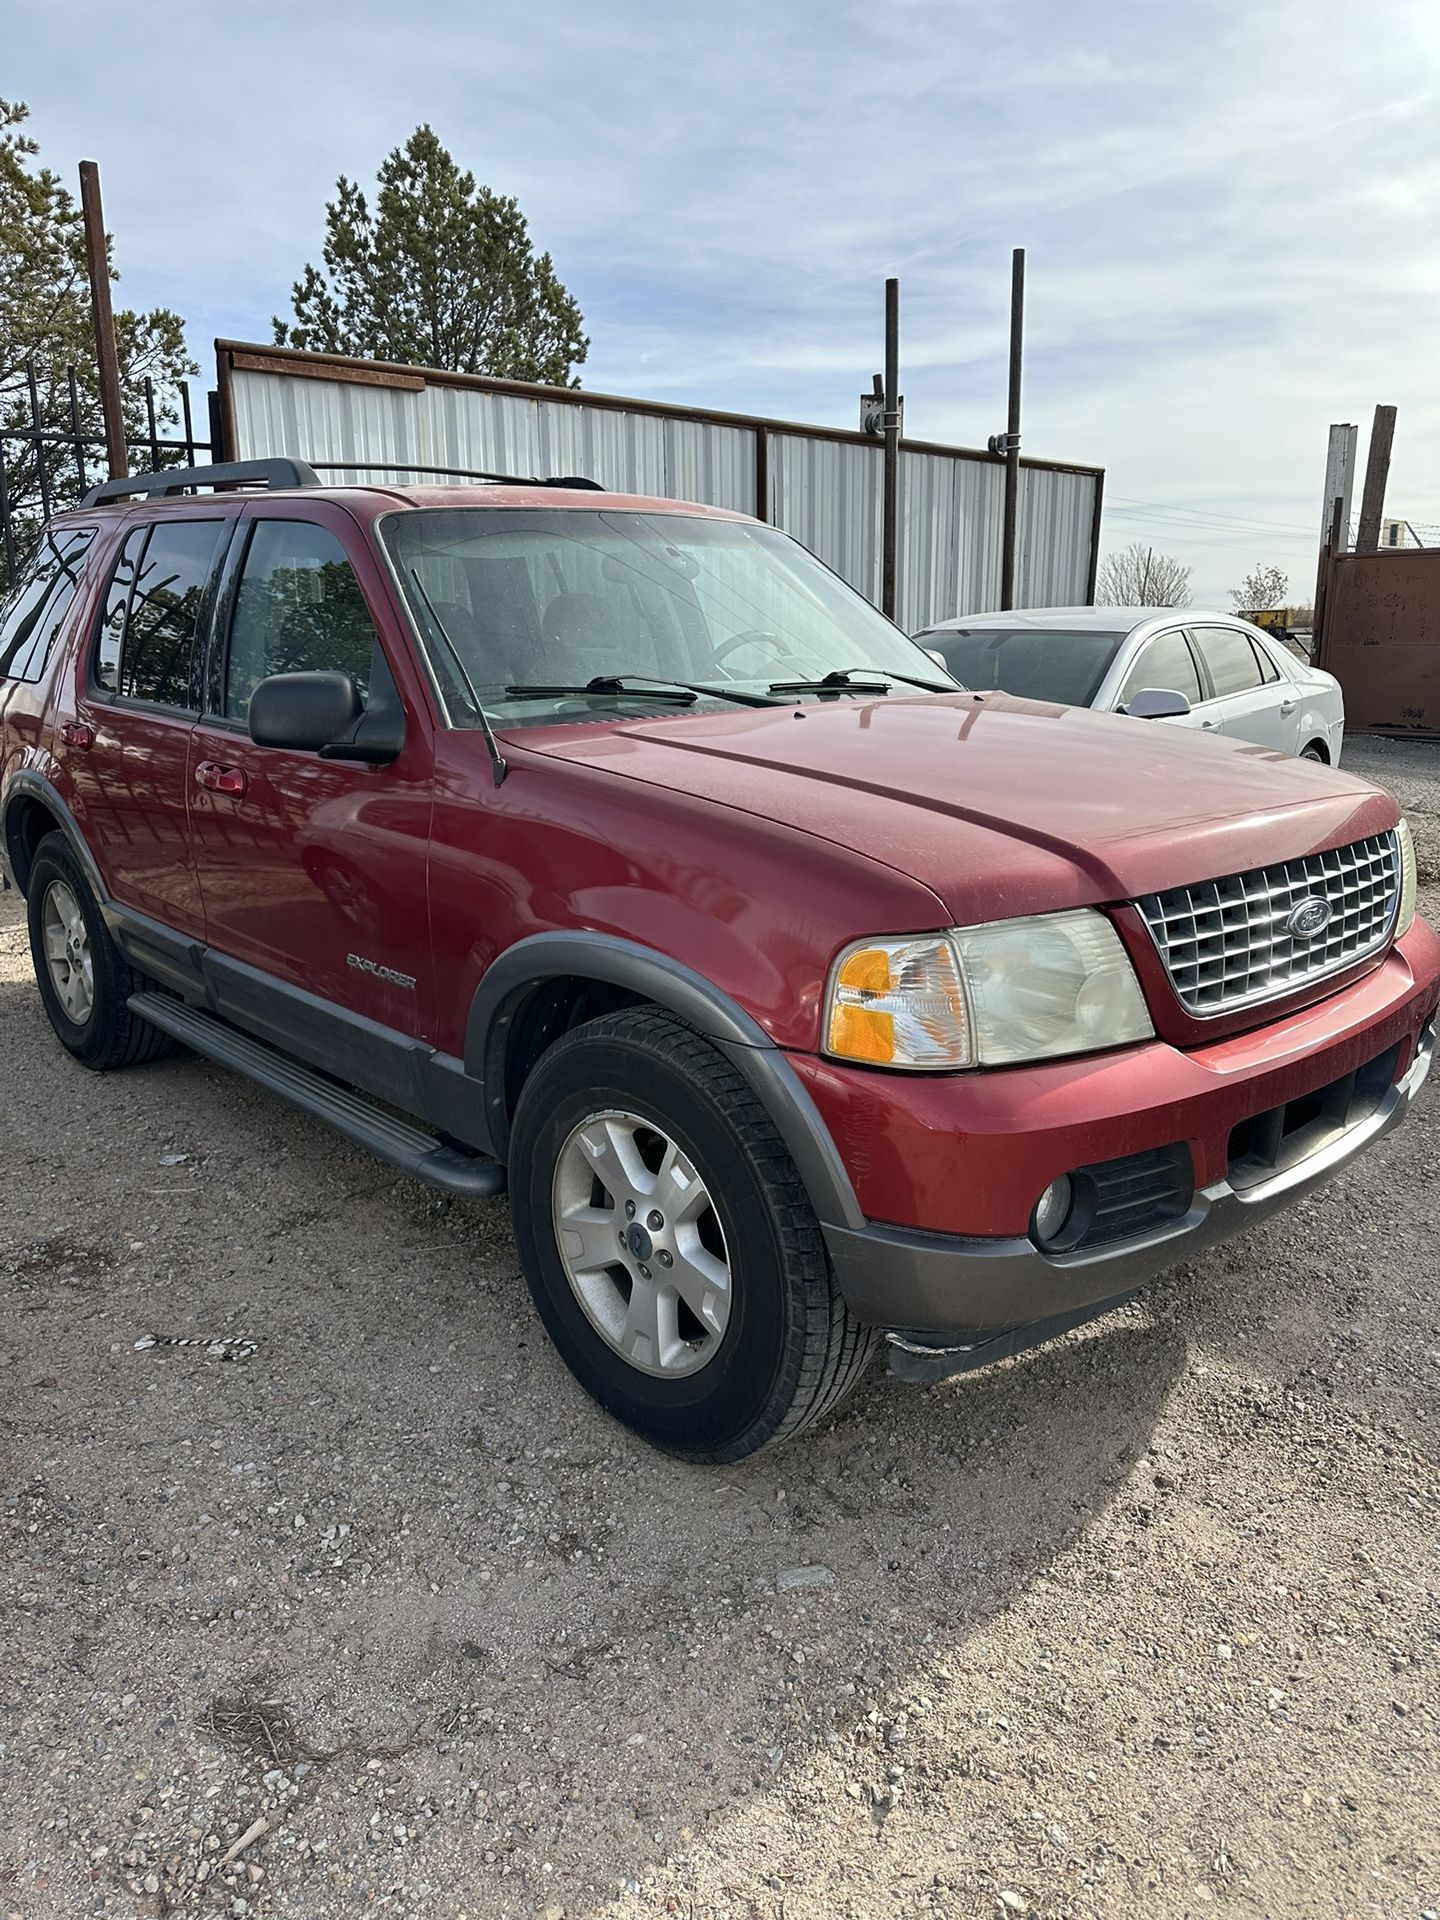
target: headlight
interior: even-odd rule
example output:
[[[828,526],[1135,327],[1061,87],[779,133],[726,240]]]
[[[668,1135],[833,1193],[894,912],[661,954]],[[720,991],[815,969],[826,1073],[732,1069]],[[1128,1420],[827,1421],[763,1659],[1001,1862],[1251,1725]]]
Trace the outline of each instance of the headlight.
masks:
[[[1116,932],[1101,913],[1085,909],[952,930],[947,934],[860,942],[843,952],[833,971],[826,1009],[825,1050],[836,1057],[913,1070],[993,1066],[1101,1049],[1151,1037],[1153,1030],[1136,978]]]
[[[1396,938],[1403,936],[1414,923],[1417,909],[1417,864],[1412,832],[1403,816],[1398,823],[1397,833],[1400,855],[1400,888],[1396,924]]]

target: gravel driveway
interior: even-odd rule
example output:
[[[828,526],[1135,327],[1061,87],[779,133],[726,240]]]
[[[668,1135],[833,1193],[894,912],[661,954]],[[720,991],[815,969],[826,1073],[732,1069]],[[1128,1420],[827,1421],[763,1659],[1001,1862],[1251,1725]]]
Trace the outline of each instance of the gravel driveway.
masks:
[[[1440,1407],[1440,1101],[1430,1089],[1408,1126],[1317,1198],[1155,1285],[1138,1305],[1035,1354],[925,1392],[876,1374],[821,1432],[738,1469],[694,1469],[655,1455],[593,1409],[553,1355],[523,1294],[503,1202],[450,1206],[236,1079],[191,1057],[97,1080],[68,1062],[43,1024],[15,896],[0,902],[0,1475],[6,1525],[0,1603],[0,1914],[42,1920],[118,1915],[686,1916],[686,1920],[891,1920],[891,1916],[1411,1916],[1440,1907],[1436,1428]],[[1440,747],[1356,741],[1346,762],[1393,787],[1417,827],[1425,908],[1440,916]],[[151,1333],[200,1343],[136,1348]]]

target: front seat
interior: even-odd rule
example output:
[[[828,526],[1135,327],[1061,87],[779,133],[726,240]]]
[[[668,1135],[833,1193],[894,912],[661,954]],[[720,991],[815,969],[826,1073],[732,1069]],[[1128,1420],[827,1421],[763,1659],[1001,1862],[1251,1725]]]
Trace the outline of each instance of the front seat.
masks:
[[[583,683],[602,674],[614,674],[637,668],[637,660],[625,657],[622,633],[612,600],[597,594],[570,592],[555,596],[546,607],[542,635],[547,672],[559,680]]]

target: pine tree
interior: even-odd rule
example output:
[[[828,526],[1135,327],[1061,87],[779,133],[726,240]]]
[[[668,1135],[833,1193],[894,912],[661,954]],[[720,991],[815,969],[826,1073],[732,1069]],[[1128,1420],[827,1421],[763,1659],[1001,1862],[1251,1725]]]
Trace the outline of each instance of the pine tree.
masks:
[[[574,371],[589,349],[579,307],[557,278],[549,253],[535,256],[524,217],[514,199],[497,195],[460,168],[429,126],[423,125],[381,164],[373,211],[362,189],[343,176],[337,181],[337,198],[327,204],[323,271],[309,263],[292,289],[294,323],[274,320],[275,341],[293,347],[557,385],[579,385]]]
[[[23,103],[0,100],[0,430],[11,436],[32,424],[26,361],[34,362],[42,428],[67,432],[72,429],[68,367],[75,368],[83,431],[99,435],[98,382],[82,213],[56,173],[37,164],[38,145],[24,130],[29,108]],[[185,349],[183,320],[168,308],[143,314],[123,309],[114,315],[127,436],[136,441],[148,432],[142,382],[149,376],[156,390],[157,424],[169,427],[178,419],[178,388],[187,376],[199,371]],[[72,447],[34,444],[8,436],[3,443],[6,488],[17,546],[23,551],[39,526],[42,498],[42,470],[51,501],[71,504],[80,489],[81,477]],[[4,553],[0,548],[0,593],[5,590]],[[102,464],[97,458],[88,477],[98,477]]]

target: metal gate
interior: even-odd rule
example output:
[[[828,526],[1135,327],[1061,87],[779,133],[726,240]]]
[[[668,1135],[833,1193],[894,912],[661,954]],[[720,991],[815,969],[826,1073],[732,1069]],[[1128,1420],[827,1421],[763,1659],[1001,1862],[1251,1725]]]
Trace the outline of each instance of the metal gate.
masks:
[[[108,476],[105,435],[98,422],[86,422],[75,366],[66,367],[64,386],[48,377],[36,361],[27,358],[7,381],[7,391],[0,392],[0,601],[5,598],[45,519],[52,513],[79,504],[92,485]],[[166,466],[194,465],[198,454],[210,455],[213,442],[195,438],[190,395],[185,386],[180,388],[181,432],[178,438],[161,436],[153,384],[147,377],[141,389],[145,404],[146,432],[129,443],[131,470],[158,470]]]

